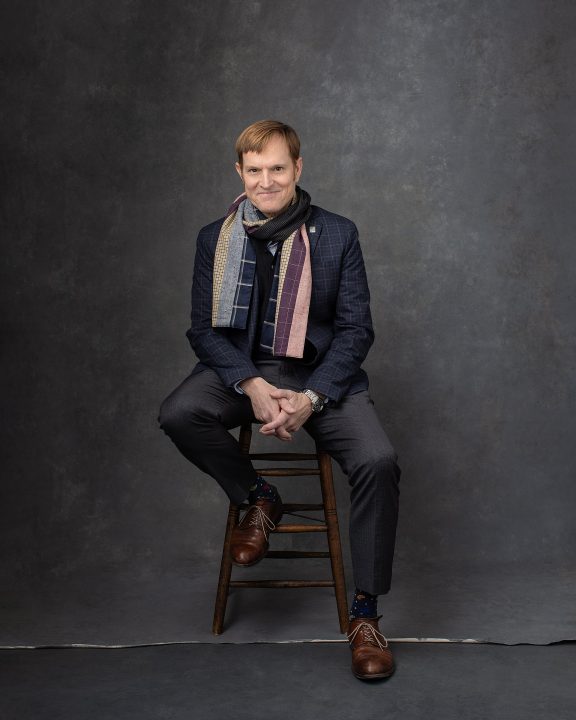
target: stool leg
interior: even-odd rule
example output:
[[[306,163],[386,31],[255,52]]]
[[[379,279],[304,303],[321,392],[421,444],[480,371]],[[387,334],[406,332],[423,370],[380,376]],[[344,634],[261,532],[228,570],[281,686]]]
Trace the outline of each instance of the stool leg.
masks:
[[[212,630],[215,635],[221,634],[223,630],[223,626],[229,592],[230,582],[232,567],[232,561],[230,551],[232,536],[232,531],[238,522],[239,508],[237,505],[230,503],[224,543],[215,606]]]
[[[346,593],[346,587],[336,502],[333,480],[331,457],[324,451],[317,447],[318,461],[320,472],[320,479],[324,508],[324,512],[327,528],[328,541],[335,592],[341,633],[346,633],[348,625],[348,609]]]
[[[252,433],[252,428],[251,424],[241,426],[239,434],[239,440],[238,440],[241,452],[244,454],[248,454],[250,452],[250,448]]]
[[[232,561],[230,552],[233,528],[238,524],[239,514],[239,506],[230,502],[224,543],[216,598],[212,630],[214,634],[218,635],[223,632],[223,626],[229,592],[232,567]],[[239,444],[242,453],[249,454],[252,431],[251,423],[248,424],[241,427],[239,435]]]

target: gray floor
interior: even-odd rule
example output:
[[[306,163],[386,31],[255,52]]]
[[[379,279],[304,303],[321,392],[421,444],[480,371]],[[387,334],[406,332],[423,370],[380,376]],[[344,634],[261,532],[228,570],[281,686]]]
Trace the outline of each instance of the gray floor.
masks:
[[[344,643],[308,643],[304,644],[200,644],[122,649],[57,649],[0,651],[0,717],[4,720],[118,720],[232,718],[256,720],[366,718],[448,720],[496,720],[572,720],[576,715],[576,644],[569,643],[550,646],[510,646],[418,643],[399,643],[394,646],[398,669],[391,679],[371,684],[356,680],[349,671],[349,651]]]

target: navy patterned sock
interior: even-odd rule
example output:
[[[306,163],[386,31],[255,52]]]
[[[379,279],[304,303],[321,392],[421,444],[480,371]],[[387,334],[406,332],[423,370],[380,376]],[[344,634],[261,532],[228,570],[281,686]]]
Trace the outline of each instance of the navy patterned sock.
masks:
[[[356,588],[352,606],[350,613],[350,618],[373,618],[377,617],[377,604],[378,596],[366,592]]]
[[[258,475],[256,482],[250,487],[248,499],[249,504],[254,504],[258,498],[264,498],[272,501],[276,501],[281,498],[275,486],[268,483],[265,479]]]

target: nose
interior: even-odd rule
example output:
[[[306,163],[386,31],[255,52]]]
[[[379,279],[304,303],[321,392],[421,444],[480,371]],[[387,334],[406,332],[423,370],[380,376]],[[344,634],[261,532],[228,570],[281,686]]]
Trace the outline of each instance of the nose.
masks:
[[[260,186],[264,189],[269,188],[273,183],[272,177],[270,173],[267,169],[263,169],[260,178]]]

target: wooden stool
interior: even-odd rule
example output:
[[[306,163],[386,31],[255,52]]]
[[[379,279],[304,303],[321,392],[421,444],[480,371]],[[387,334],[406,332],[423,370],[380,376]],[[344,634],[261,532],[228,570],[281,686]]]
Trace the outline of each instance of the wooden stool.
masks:
[[[231,580],[232,564],[230,549],[233,529],[239,521],[239,511],[248,507],[247,502],[240,505],[230,503],[222,557],[212,630],[217,635],[222,633],[227,601],[230,587],[253,588],[283,588],[334,587],[341,633],[347,632],[348,614],[345,580],[331,462],[330,456],[316,445],[316,454],[290,453],[250,453],[252,428],[250,424],[241,427],[239,438],[240,449],[253,460],[276,461],[285,462],[307,460],[315,461],[318,466],[311,468],[290,467],[256,468],[259,475],[267,477],[303,476],[319,476],[323,502],[319,504],[284,504],[284,515],[304,511],[323,510],[324,521],[312,518],[314,522],[307,524],[279,523],[273,532],[282,533],[326,532],[329,551],[315,551],[269,550],[265,558],[331,558],[332,580],[247,580],[241,581]]]

